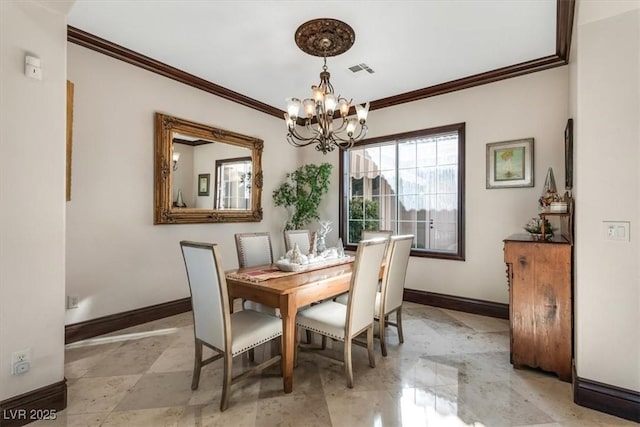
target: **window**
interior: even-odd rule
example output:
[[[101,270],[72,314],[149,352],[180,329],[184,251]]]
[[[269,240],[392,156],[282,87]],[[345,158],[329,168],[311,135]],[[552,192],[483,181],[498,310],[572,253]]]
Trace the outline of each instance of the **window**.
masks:
[[[464,147],[465,123],[440,127],[366,140],[343,152],[340,159],[340,202],[341,218],[340,223],[341,237],[347,248],[354,249],[361,237],[362,230],[392,230],[394,234],[411,234],[415,235],[412,255],[449,259],[464,260]]]
[[[251,208],[251,157],[216,160],[215,203],[215,209],[244,210]]]

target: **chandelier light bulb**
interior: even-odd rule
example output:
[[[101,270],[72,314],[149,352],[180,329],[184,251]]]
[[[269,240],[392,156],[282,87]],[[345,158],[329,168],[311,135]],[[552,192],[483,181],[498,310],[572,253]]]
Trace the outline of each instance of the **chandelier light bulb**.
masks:
[[[325,95],[324,102],[325,108],[327,115],[333,115],[337,105],[337,100],[335,96],[330,93]]]
[[[291,118],[289,114],[290,113],[284,113],[284,118],[288,128],[290,129],[293,128],[294,124],[294,122]]]
[[[358,119],[360,123],[365,123],[368,115],[369,106],[370,106],[369,102],[368,102],[363,106],[356,104],[355,107]]]
[[[312,86],[313,99],[317,102],[322,102],[324,97],[325,92],[323,88],[318,86]]]
[[[314,100],[310,99],[305,99],[304,104],[304,108],[307,118],[311,119],[316,113],[316,103]]]
[[[357,124],[357,120],[353,118],[352,118],[348,120],[348,123],[346,129],[347,134],[350,138],[352,137],[355,130]]]
[[[285,101],[287,101],[287,111],[292,120],[295,121],[299,115],[300,108],[301,104],[301,101],[297,98],[289,98]]]
[[[348,102],[344,98],[340,98],[338,102],[338,107],[340,111],[340,113],[343,118],[347,116],[349,112],[350,106]]]

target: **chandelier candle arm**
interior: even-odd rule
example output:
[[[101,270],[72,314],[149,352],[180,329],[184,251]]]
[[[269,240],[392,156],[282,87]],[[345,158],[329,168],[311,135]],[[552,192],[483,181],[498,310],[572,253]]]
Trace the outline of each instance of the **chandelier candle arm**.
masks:
[[[352,105],[347,99],[335,94],[326,62],[328,56],[335,56],[348,50],[355,41],[355,34],[352,28],[343,22],[327,17],[306,22],[296,30],[295,39],[299,48],[310,55],[323,57],[324,62],[320,76],[320,83],[311,87],[313,96],[302,101],[298,98],[287,98],[287,111],[284,116],[288,131],[287,139],[290,144],[299,147],[316,144],[316,150],[321,151],[325,154],[337,148],[347,149],[352,147],[354,143],[363,139],[366,135],[368,129],[366,123],[370,103],[354,106],[357,118],[349,117]],[[305,119],[298,121],[302,109]],[[341,124],[333,123],[337,115]]]

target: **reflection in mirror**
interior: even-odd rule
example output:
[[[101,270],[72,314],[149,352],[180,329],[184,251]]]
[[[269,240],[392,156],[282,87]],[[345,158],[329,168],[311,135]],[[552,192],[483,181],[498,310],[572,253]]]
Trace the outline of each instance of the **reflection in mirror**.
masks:
[[[261,156],[263,144],[262,140],[169,116],[156,112],[155,213],[155,224],[180,223],[226,222],[239,222],[260,221],[262,217],[261,201],[262,181]],[[210,183],[210,177],[215,177],[215,181]]]
[[[178,132],[172,132],[173,153],[172,194],[172,206],[182,208],[198,208],[213,209],[213,204],[207,207],[206,203],[200,200],[199,193],[194,178],[198,180],[195,170],[197,170],[194,164],[201,155],[198,152],[200,147],[206,144],[214,144],[213,140],[198,139],[187,135],[183,135]]]
[[[218,143],[211,140],[189,138],[176,132],[172,132],[173,152],[174,158],[178,153],[178,164],[174,168],[172,184],[172,199],[174,207],[187,207],[197,209],[238,209],[247,210],[251,209],[250,198],[250,193],[246,194],[248,201],[241,206],[221,205],[216,199],[218,192],[200,191],[200,175],[207,174],[211,176],[218,173],[218,164],[221,160],[232,156],[244,159],[250,171],[251,165],[251,149]],[[182,204],[178,203],[179,198]]]
[[[236,209],[245,210],[250,206],[251,194],[251,157],[242,157],[240,158],[233,158],[216,160],[215,198],[215,209]]]

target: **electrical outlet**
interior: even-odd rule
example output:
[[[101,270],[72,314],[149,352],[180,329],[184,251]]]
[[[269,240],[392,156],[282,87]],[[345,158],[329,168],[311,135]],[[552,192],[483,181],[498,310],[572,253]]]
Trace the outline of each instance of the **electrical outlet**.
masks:
[[[31,349],[29,348],[24,350],[18,351],[12,353],[11,362],[11,371],[12,375],[20,375],[25,373],[30,370],[31,357]]]
[[[67,297],[67,309],[74,309],[79,307],[80,296],[76,295],[70,295],[68,296]]]

